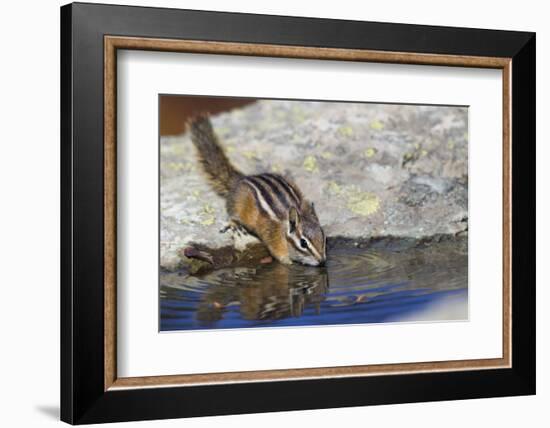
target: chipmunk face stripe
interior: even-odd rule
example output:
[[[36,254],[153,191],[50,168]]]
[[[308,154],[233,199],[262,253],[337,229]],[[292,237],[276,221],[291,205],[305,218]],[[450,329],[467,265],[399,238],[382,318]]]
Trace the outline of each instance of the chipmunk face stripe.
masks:
[[[269,186],[272,192],[277,198],[284,210],[286,211],[294,204],[290,196],[287,192],[278,182],[273,180],[263,173],[262,175],[255,176],[261,180]]]
[[[300,237],[293,235],[286,235],[290,238],[290,242],[295,249],[304,254],[308,255],[313,256],[316,260],[321,261],[325,259],[313,245],[311,241],[304,235]],[[301,239],[305,240],[307,244],[307,248],[303,248],[300,244]]]
[[[302,235],[302,239],[304,239],[308,245],[308,248],[314,256],[315,258],[319,260],[322,259],[321,255],[312,243],[307,237],[303,236]]]
[[[291,236],[290,239],[290,241],[293,247],[298,251],[305,254],[309,254],[308,250],[303,248],[302,248],[299,242],[296,238]]]
[[[293,198],[296,205],[298,208],[301,204],[301,197],[298,196],[298,194],[288,182],[282,177],[278,175],[274,174],[264,174],[264,175],[277,181],[286,191]]]
[[[317,260],[322,260],[324,259],[316,248],[310,241],[306,239],[306,241],[307,241],[312,253]]]
[[[243,181],[253,189],[256,203],[263,211],[267,213],[269,217],[276,221],[278,221],[283,218],[275,212],[273,208],[273,201],[269,194],[260,186],[250,177],[246,177]]]

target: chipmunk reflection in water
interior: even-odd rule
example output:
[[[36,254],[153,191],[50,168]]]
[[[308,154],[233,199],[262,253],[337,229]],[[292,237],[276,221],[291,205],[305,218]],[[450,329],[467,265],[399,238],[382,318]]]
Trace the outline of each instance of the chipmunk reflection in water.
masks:
[[[272,320],[290,317],[300,317],[307,306],[313,307],[318,314],[321,303],[324,299],[329,287],[328,275],[325,268],[314,268],[301,266],[289,267],[276,263],[268,265],[262,265],[255,269],[236,268],[229,270],[224,270],[213,273],[219,276],[206,291],[197,309],[197,319],[203,323],[208,324],[223,318],[225,313],[238,304],[241,317],[248,320]]]

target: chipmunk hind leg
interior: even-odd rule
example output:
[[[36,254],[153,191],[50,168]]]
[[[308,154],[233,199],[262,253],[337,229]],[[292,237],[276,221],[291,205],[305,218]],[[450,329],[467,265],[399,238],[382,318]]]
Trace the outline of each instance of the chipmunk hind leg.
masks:
[[[288,254],[287,242],[283,231],[280,224],[272,220],[267,216],[261,213],[256,199],[249,186],[243,185],[236,187],[233,197],[228,205],[228,210],[232,218],[236,222],[240,223],[247,230],[252,232],[265,245],[272,256],[280,262],[286,264],[291,264]]]
[[[255,234],[255,230],[253,226],[256,220],[257,214],[255,211],[254,201],[252,195],[250,195],[245,186],[236,186],[231,196],[227,201],[227,210],[231,218],[227,227],[231,231],[234,245],[237,250],[242,251],[249,245],[256,244],[261,242]]]

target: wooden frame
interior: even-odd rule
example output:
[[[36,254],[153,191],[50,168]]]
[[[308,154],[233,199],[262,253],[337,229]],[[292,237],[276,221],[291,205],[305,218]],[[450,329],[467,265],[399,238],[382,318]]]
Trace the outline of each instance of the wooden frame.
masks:
[[[528,224],[535,214],[527,209],[535,202],[529,184],[534,178],[534,116],[521,109],[534,110],[534,34],[388,24],[382,24],[186,11],[173,11],[127,7],[77,4],[62,7],[62,191],[65,197],[62,222],[62,419],[72,423],[171,417],[409,401],[534,393],[534,260],[525,260],[524,254],[534,254],[534,227]],[[503,74],[503,279],[503,358],[495,359],[282,370],[137,378],[116,378],[116,53],[117,49],[126,49],[416,64],[494,68],[501,69]],[[298,408],[291,400],[280,397],[272,404],[243,407],[234,400],[218,408],[210,408],[198,401],[203,394],[238,394],[242,397],[252,397],[255,390],[273,387],[288,392],[290,385],[303,392],[314,387],[341,389],[345,383],[360,390],[381,382],[394,385],[397,378],[412,385],[423,385],[422,375],[439,384],[429,392],[416,397],[399,394],[390,387],[382,388],[397,395],[347,397],[347,401],[331,392],[331,400],[316,404],[311,401]],[[362,35],[368,33],[375,35],[393,34],[389,52],[386,39],[373,46],[352,46],[364,42],[352,37],[341,39],[337,30],[346,27]],[[163,413],[151,407],[135,408],[113,403],[142,403],[146,396],[154,400],[172,400],[171,410]],[[274,31],[280,24],[298,30],[306,22],[311,29],[282,44]],[[242,34],[230,37],[217,32],[216,28],[234,19],[242,20]],[[445,46],[414,47],[415,35],[438,36]],[[101,82],[103,98],[95,97],[87,109],[80,104],[90,97],[82,85],[92,81],[97,89]],[[182,29],[180,34],[168,34],[161,30],[167,22],[194,23],[195,30]],[[105,28],[101,19],[106,14],[131,16],[118,28]],[[443,391],[452,380],[455,387],[458,378],[465,388],[473,382],[486,382],[485,386],[474,391],[463,389]],[[77,62],[73,52],[84,42],[93,43],[95,50]],[[102,223],[97,219],[89,226],[77,203],[101,215]],[[145,15],[155,18],[157,28],[141,29],[137,23]],[[85,139],[80,132],[100,123],[104,132]],[[249,37],[246,29],[267,23],[259,38]],[[91,346],[102,358],[86,359],[81,348]],[[492,43],[492,49],[476,47],[476,37],[482,36]],[[83,279],[80,261],[91,256],[92,261],[83,262],[93,278]],[[92,164],[85,165],[78,154],[92,150]],[[521,131],[525,154],[511,141]],[[176,396],[185,397],[192,406],[176,407]],[[103,295],[101,301],[95,296],[94,305],[81,299],[94,293]],[[325,33],[332,28],[322,46],[311,41]],[[85,227],[102,232],[99,238],[86,235]],[[84,30],[80,24],[85,17],[93,24]],[[93,76],[87,76],[80,66],[92,67]],[[92,182],[87,184],[79,179],[85,177]],[[519,198],[520,208],[512,211]],[[512,158],[515,178],[512,182]]]
[[[180,385],[239,382],[280,379],[285,380],[311,378],[358,376],[435,371],[509,367],[511,363],[510,342],[511,332],[510,303],[510,265],[511,237],[509,227],[511,207],[510,194],[511,189],[510,170],[510,58],[417,54],[345,49],[336,49],[202,41],[105,36],[105,92],[105,251],[105,389],[170,385]],[[401,364],[397,364],[261,371],[131,378],[116,378],[116,371],[116,261],[116,53],[117,49],[131,49],[193,53],[265,56],[276,57],[358,61],[489,68],[501,69],[503,74],[503,168],[504,174],[503,203],[503,262],[504,277],[503,288],[503,357],[499,359],[487,359]]]

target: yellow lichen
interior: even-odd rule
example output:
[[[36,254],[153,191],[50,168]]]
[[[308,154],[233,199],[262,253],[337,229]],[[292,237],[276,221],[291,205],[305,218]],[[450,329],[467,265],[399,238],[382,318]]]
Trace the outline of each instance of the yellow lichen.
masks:
[[[178,172],[184,170],[185,168],[184,164],[176,162],[170,162],[166,165],[168,169]]]
[[[230,146],[226,146],[225,151],[226,149],[226,153],[233,153],[235,150],[235,148],[236,147],[228,145]]]
[[[187,153],[187,148],[180,144],[173,144],[175,145],[171,146],[171,149],[168,149],[168,152],[171,152],[176,155],[183,155]]]
[[[207,204],[206,203],[203,207],[203,213],[207,214],[211,214],[215,212],[215,210],[211,205]]]
[[[333,181],[330,181],[327,186],[327,190],[331,193],[335,195],[337,195],[341,193],[341,186],[337,183]]]
[[[282,169],[280,164],[276,163],[271,166],[271,171],[277,173],[281,171],[281,169]]]
[[[324,159],[328,159],[326,160],[333,158],[333,154],[330,152],[326,151],[321,153],[321,157]]]
[[[340,134],[346,137],[350,137],[353,136],[353,129],[349,126],[341,126],[338,131],[339,131]]]
[[[255,159],[256,158],[257,160],[258,157],[256,153],[257,152],[251,151],[244,151],[243,150],[242,155],[249,160]]]
[[[365,192],[358,189],[352,187],[347,191],[349,192],[348,197],[347,206],[353,213],[364,216],[368,216],[374,213],[379,209],[380,205],[380,199],[374,194],[369,192]]]
[[[374,148],[370,147],[364,151],[364,156],[368,158],[370,158],[374,156],[377,152],[378,151]]]
[[[447,145],[449,149],[453,149],[455,145],[455,142],[453,140],[449,140],[447,144]]]
[[[308,155],[304,160],[303,165],[304,169],[309,172],[314,172],[318,171],[317,161],[315,157],[316,156]]]
[[[427,150],[422,150],[420,154],[422,155],[420,156],[425,156],[429,153],[428,152]]]
[[[204,226],[209,226],[215,223],[215,216],[210,214],[201,219],[200,224]]]
[[[383,129],[384,128],[384,124],[379,120],[375,120],[370,123],[371,130],[372,129],[378,131]]]

